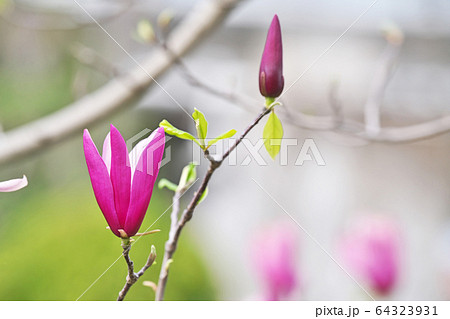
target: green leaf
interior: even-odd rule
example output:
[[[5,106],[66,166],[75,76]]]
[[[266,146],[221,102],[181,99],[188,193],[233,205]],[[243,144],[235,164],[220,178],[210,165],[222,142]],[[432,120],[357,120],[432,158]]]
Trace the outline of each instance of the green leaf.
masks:
[[[178,187],[178,191],[180,191],[184,190],[188,188],[195,182],[197,177],[196,170],[196,166],[197,164],[192,162],[183,168]]]
[[[216,143],[217,143],[217,141],[224,139],[229,138],[235,135],[236,134],[236,130],[233,129],[219,136],[214,139],[209,141],[208,143],[208,147]]]
[[[277,156],[280,151],[281,145],[281,140],[283,136],[283,130],[281,122],[276,115],[274,111],[272,111],[268,119],[263,132],[264,144],[267,151],[273,160]]]
[[[199,204],[207,197],[209,190],[208,190],[209,188],[207,187],[199,199],[197,205]]]
[[[175,136],[181,139],[190,140],[194,141],[196,143],[201,147],[203,148],[203,147],[197,139],[193,136],[187,132],[181,130],[177,128],[176,128],[166,120],[164,120],[160,122],[159,126],[163,128],[164,128],[165,133]]]
[[[207,132],[208,124],[203,114],[199,110],[195,109],[194,113],[192,115],[196,125],[197,135],[202,145],[205,145],[204,140],[207,136]]]
[[[160,180],[158,184],[158,188],[161,189],[166,188],[170,190],[175,192],[177,190],[178,186],[170,181],[164,178]]]

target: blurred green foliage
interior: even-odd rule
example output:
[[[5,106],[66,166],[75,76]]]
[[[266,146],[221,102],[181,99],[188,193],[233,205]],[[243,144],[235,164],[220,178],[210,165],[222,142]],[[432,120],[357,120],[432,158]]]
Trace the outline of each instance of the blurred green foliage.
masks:
[[[9,211],[2,210],[0,233],[4,240],[0,255],[0,300],[75,300],[112,264],[110,268],[80,300],[114,300],[125,282],[126,266],[121,256],[120,240],[105,228],[106,224],[95,200],[89,185],[80,186],[48,191],[36,191],[32,189],[36,184],[31,183],[28,189],[22,190],[25,194],[14,193],[14,205],[0,205],[1,208],[14,209]],[[215,293],[210,281],[204,276],[207,272],[194,247],[189,241],[189,237],[184,236],[173,262],[167,292],[167,300],[206,300],[215,298]],[[143,280],[157,280],[163,253],[164,242],[168,234],[169,211],[149,229],[163,229],[160,233],[146,236],[136,241],[130,253],[138,270],[145,262],[153,243],[157,249],[157,264],[150,268],[129,293],[126,300],[152,300],[155,296],[151,289],[142,285]],[[155,196],[141,230],[146,230],[168,207],[169,197]],[[1,194],[3,202],[9,194]]]
[[[6,9],[9,4],[10,0],[0,0],[0,13],[1,13]]]
[[[73,98],[70,87],[74,76],[72,70],[70,60],[67,58],[62,65],[64,67],[59,67],[49,68],[38,73],[30,74],[15,71],[6,67],[0,69],[0,118],[4,129],[8,129],[28,122],[41,116],[49,113],[71,102]]]

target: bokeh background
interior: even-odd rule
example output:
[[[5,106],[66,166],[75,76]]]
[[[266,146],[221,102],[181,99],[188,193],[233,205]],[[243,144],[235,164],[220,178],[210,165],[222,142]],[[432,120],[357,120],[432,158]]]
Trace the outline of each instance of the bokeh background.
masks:
[[[284,123],[285,138],[313,138],[327,164],[320,167],[312,160],[301,166],[294,165],[302,143],[289,149],[289,164],[283,166],[261,151],[267,165],[262,166],[253,161],[246,165],[223,166],[213,178],[207,199],[199,206],[193,219],[186,228],[172,265],[167,291],[168,300],[247,300],[260,298],[264,285],[251,260],[253,237],[268,225],[293,221],[255,182],[263,186],[328,252],[339,260],[338,242],[347,225],[358,217],[375,214],[390,218],[398,226],[401,239],[399,279],[388,299],[449,299],[450,261],[450,201],[449,134],[409,144],[366,143],[326,133],[306,130]],[[94,198],[85,164],[80,133],[35,155],[9,162],[0,166],[0,181],[27,174],[29,186],[15,193],[0,193],[0,234],[3,240],[0,255],[0,300],[75,300],[83,294],[80,300],[114,300],[125,281],[126,268],[121,256],[120,241],[105,229],[106,224]],[[401,126],[429,120],[448,114],[450,99],[450,2],[443,0],[380,0],[367,13],[282,99],[286,109],[316,115],[329,114],[329,83],[339,81],[339,95],[346,117],[363,120],[363,108],[378,59],[386,44],[381,32],[382,26],[395,24],[405,33],[405,40],[394,76],[388,86],[382,108],[382,125]],[[57,110],[106,83],[110,77],[80,63],[73,55],[74,45],[82,43],[124,71],[134,66],[133,61],[70,0],[20,1],[0,0],[0,123],[4,132]],[[274,13],[279,15],[283,30],[285,82],[288,86],[373,2],[368,0],[272,1],[243,1],[219,29],[183,59],[196,76],[222,90],[241,93],[261,103],[257,82],[259,63],[267,28]],[[297,226],[296,270],[300,283],[290,298],[300,300],[329,300],[368,299],[363,291]],[[79,0],[138,61],[149,54],[154,47],[134,40],[137,22],[142,19],[156,21],[158,14],[169,7],[175,13],[174,26],[197,1],[155,1],[149,0],[121,1]],[[194,132],[191,121],[165,92],[155,86],[129,108],[89,127],[98,146],[103,141],[110,123],[114,123],[127,139],[146,128],[153,129],[165,117],[181,128]],[[242,108],[191,86],[175,67],[158,82],[189,111],[199,107],[209,120],[211,136],[232,128],[241,131],[254,117],[259,108]],[[151,244],[155,245],[159,254],[156,264],[144,275],[143,280],[157,280],[170,218],[168,212],[153,225],[162,232],[141,239],[133,248],[132,257],[138,266],[145,262]],[[169,139],[171,161],[161,169],[160,176],[176,181],[184,165],[192,160],[192,147],[187,141]],[[171,193],[166,190],[155,190],[142,230],[148,228],[171,205]],[[127,300],[153,300],[154,292],[140,282],[133,287]],[[263,133],[261,124],[248,137],[256,143]],[[244,147],[237,150],[237,164],[248,155]],[[207,163],[201,163],[200,174]]]

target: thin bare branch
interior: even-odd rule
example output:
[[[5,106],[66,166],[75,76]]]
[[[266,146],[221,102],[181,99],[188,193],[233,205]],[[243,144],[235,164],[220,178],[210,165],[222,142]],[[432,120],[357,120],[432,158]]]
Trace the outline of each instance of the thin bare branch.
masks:
[[[138,66],[129,72],[113,79],[96,91],[54,113],[14,129],[0,136],[0,164],[25,156],[61,141],[73,134],[79,134],[82,129],[130,105],[132,100],[137,98],[154,83],[148,74],[157,79],[167,71],[174,64],[174,59],[161,49],[156,51],[140,65],[147,71],[145,72]],[[176,56],[182,56],[191,49],[213,29],[222,22],[231,11],[241,0],[209,0],[201,2],[193,8],[184,19],[171,34],[167,42],[168,46]]]
[[[344,117],[342,111],[342,107],[336,96],[337,88],[333,86],[330,92],[330,102],[333,112],[332,116],[315,116],[309,115],[299,112],[291,112],[281,116],[282,120],[292,125],[304,129],[332,132],[345,138],[349,138],[358,139],[363,142],[406,143],[413,142],[430,138],[450,132],[450,115],[444,115],[443,117],[413,125],[401,127],[382,127],[380,124],[380,112],[382,100],[384,96],[387,85],[393,74],[395,62],[397,61],[403,42],[403,35],[400,30],[395,28],[389,30],[386,35],[387,45],[378,62],[368,96],[364,109],[365,122],[361,123]],[[287,110],[282,108],[280,111]]]
[[[225,91],[211,85],[206,82],[194,74],[182,59],[178,57],[167,47],[166,43],[161,41],[157,39],[156,43],[160,45],[168,54],[172,55],[174,59],[174,63],[178,66],[178,69],[189,84],[202,90],[207,93],[233,104],[238,105],[248,111],[253,111],[254,108],[250,106],[257,104],[250,100],[250,98],[237,93],[232,91]]]
[[[177,236],[178,222],[178,218],[180,207],[180,201],[181,193],[178,189],[173,196],[173,202],[171,216],[171,224],[169,233],[169,237],[165,245],[165,252],[160,273],[158,284],[156,287],[156,300],[162,300],[165,292],[165,289],[168,278],[170,261],[176,249],[177,242],[178,240]]]
[[[394,66],[400,53],[403,42],[403,36],[401,33],[395,37],[397,39],[392,41],[389,36],[392,32],[387,35],[387,45],[378,62],[376,65],[375,70],[364,109],[366,135],[375,136],[379,133],[381,128],[380,123],[380,113],[382,101],[384,97],[386,88],[390,79],[391,79],[394,72]]]
[[[426,139],[444,134],[450,132],[450,115],[448,115],[443,117],[418,124],[402,127],[386,127],[380,130],[378,134],[374,136],[367,135],[363,132],[355,135],[356,136],[372,142],[397,143],[413,142]]]
[[[150,254],[146,263],[138,273],[134,273],[134,264],[130,257],[129,258],[129,253],[131,248],[131,244],[129,243],[123,245],[123,253],[122,253],[127,264],[128,270],[127,279],[126,277],[126,282],[123,288],[119,293],[117,301],[123,301],[126,295],[130,289],[145,272],[147,270],[151,267],[154,262],[156,258],[156,248],[152,245]]]

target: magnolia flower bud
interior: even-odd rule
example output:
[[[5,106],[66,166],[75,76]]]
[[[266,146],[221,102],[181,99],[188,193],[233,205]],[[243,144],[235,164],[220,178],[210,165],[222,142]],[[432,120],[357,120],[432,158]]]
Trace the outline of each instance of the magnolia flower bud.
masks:
[[[259,86],[261,94],[265,97],[274,98],[278,97],[282,93],[284,85],[284,80],[282,70],[282,41],[280,23],[277,15],[275,15],[269,29],[261,62],[259,76]]]

